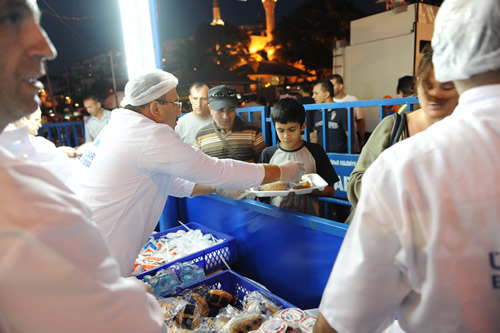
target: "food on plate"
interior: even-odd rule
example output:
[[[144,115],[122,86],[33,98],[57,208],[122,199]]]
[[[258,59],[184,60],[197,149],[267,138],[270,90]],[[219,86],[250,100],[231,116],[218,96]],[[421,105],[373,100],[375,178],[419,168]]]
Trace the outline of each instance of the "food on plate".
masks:
[[[306,189],[311,188],[311,183],[308,181],[304,181],[306,182],[302,182],[292,188],[296,190],[302,189]]]
[[[289,183],[280,181],[262,185],[261,187],[262,191],[284,191],[289,189]]]

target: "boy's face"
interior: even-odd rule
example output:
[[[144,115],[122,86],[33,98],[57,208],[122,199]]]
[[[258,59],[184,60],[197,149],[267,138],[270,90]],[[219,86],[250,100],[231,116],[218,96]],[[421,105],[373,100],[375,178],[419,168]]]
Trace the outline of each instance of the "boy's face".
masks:
[[[293,150],[299,148],[302,144],[301,134],[305,127],[305,123],[301,125],[297,122],[291,122],[284,124],[279,122],[275,122],[275,127],[279,138],[281,142],[280,144],[282,148],[289,150]]]

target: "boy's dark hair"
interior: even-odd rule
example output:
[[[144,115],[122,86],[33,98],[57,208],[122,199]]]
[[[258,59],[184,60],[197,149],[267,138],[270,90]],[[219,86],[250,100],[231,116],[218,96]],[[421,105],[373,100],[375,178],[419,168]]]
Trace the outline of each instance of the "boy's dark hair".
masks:
[[[271,118],[274,125],[277,122],[284,124],[292,122],[298,122],[302,126],[305,122],[305,110],[303,105],[298,101],[294,98],[284,98],[277,101],[274,105],[273,109],[271,113]]]

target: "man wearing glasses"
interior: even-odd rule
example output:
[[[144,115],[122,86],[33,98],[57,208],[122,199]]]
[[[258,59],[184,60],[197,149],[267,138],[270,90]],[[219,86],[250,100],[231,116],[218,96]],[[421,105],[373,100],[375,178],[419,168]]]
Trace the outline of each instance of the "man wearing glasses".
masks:
[[[160,218],[168,196],[189,197],[213,193],[214,186],[230,189],[244,189],[264,183],[282,180],[293,182],[299,181],[304,169],[297,163],[279,166],[273,165],[260,165],[231,160],[221,160],[206,155],[182,142],[174,130],[181,107],[176,90],[178,79],[171,74],[160,70],[154,70],[129,81],[125,87],[125,96],[121,103],[122,108],[113,110],[110,121],[85,155],[81,158],[82,166],[71,185],[74,191],[85,200],[92,211],[93,220],[104,235],[112,254],[120,264],[120,272],[122,276],[129,276],[132,272],[137,255],[153,231]]]
[[[229,158],[254,163],[260,160],[261,153],[266,146],[260,129],[256,126],[248,122],[241,120],[236,114],[235,109],[239,102],[234,88],[226,85],[220,85],[209,90],[209,109],[212,115],[214,121],[209,125],[201,129],[197,134],[193,146],[208,155],[219,158]]]

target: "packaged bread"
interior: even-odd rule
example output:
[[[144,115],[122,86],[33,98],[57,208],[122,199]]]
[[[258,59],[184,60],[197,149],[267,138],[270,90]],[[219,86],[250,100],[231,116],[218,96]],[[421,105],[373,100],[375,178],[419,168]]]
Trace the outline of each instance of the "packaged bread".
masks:
[[[237,316],[230,320],[224,327],[224,333],[247,333],[259,329],[262,324],[266,318],[262,314],[258,313],[244,313]]]

